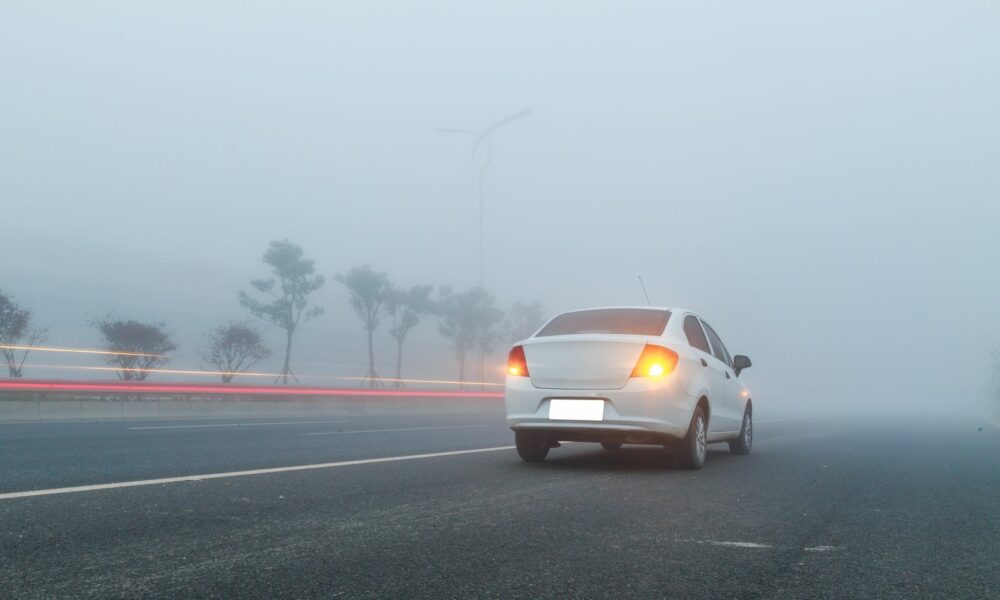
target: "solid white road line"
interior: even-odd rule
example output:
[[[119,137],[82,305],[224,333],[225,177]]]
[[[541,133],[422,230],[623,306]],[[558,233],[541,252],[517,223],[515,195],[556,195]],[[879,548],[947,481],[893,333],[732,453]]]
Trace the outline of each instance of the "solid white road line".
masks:
[[[351,422],[348,420],[328,420],[324,421],[303,421],[281,422],[261,422],[239,423],[208,424],[188,425],[145,426],[137,427],[129,427],[128,430],[146,430],[169,429],[202,428],[237,427],[267,426],[288,425],[301,425],[324,424],[346,423]]]
[[[788,546],[777,546],[769,544],[754,542],[736,541],[698,540],[690,539],[682,539],[677,541],[689,543],[702,544],[727,547],[751,549],[761,549],[788,548]],[[821,545],[802,548],[806,552],[830,552],[843,550],[843,546]]]
[[[493,424],[479,424],[475,425],[464,425],[424,427],[385,429],[355,430],[324,432],[311,432],[300,434],[306,436],[337,435],[365,433],[400,432],[415,431],[438,430],[468,428],[474,428],[493,427],[498,426]]]
[[[691,540],[697,543],[721,546],[758,549],[768,549],[773,547],[768,544],[757,543],[753,542],[733,541],[696,540]]]
[[[104,490],[187,482],[193,482],[216,479],[322,469],[423,459],[500,451],[513,449],[514,446],[493,447],[390,457],[344,461],[284,467],[207,474],[91,485],[5,493],[0,493],[0,500]]]

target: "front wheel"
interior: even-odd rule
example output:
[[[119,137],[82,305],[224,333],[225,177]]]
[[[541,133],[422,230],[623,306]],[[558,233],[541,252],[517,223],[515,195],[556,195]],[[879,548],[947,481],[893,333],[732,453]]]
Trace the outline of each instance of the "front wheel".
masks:
[[[549,445],[546,439],[542,436],[535,433],[522,431],[515,431],[515,443],[517,452],[521,459],[526,462],[540,462],[544,460],[549,451]]]
[[[752,414],[751,407],[748,405],[745,410],[740,434],[738,438],[728,442],[731,453],[739,455],[746,455],[750,453],[753,439]]]

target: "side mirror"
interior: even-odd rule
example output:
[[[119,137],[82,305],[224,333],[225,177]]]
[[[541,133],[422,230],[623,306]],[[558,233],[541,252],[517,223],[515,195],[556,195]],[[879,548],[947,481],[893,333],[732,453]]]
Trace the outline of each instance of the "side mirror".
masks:
[[[750,358],[744,355],[737,355],[733,357],[733,366],[736,376],[739,376],[742,370],[749,368],[752,364]]]

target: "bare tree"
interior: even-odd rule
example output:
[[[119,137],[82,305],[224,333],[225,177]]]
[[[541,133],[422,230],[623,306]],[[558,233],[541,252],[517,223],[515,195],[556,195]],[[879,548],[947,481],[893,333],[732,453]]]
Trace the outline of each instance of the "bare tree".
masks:
[[[244,291],[239,292],[239,303],[248,308],[253,315],[284,330],[286,335],[286,341],[283,366],[279,379],[287,385],[289,375],[297,381],[289,366],[293,337],[299,326],[311,319],[324,313],[321,307],[309,307],[308,296],[322,287],[325,281],[323,275],[314,275],[314,260],[304,258],[302,248],[286,240],[272,242],[263,256],[264,263],[271,267],[274,277],[267,279],[257,279],[250,282],[252,287],[266,298],[262,300],[251,296]]]
[[[468,351],[483,347],[484,333],[503,317],[494,305],[494,297],[483,287],[475,287],[460,293],[454,293],[449,287],[441,290],[440,312],[441,320],[439,324],[439,332],[450,340],[459,364],[459,379],[463,388],[465,383],[465,368]]]
[[[13,378],[20,378],[23,374],[23,367],[27,356],[34,347],[45,342],[47,337],[47,330],[31,327],[32,313],[16,303],[8,296],[0,292],[0,352],[3,356],[8,369],[9,376]]]
[[[526,339],[532,335],[540,328],[544,321],[544,307],[539,301],[529,303],[515,302],[507,313],[504,323],[504,327],[507,338],[511,343]]]
[[[371,387],[383,385],[375,370],[374,362],[373,333],[378,327],[385,309],[386,301],[392,287],[385,273],[375,271],[367,265],[351,269],[345,274],[336,275],[336,280],[344,285],[349,290],[351,306],[362,321],[367,334],[369,362],[369,367],[361,385],[366,383]]]
[[[392,320],[390,333],[397,343],[397,357],[394,387],[403,387],[401,368],[403,351],[403,343],[409,332],[419,323],[422,316],[433,313],[437,307],[431,296],[434,287],[430,285],[416,285],[407,290],[392,287],[387,294],[386,301],[386,309]]]
[[[233,323],[217,327],[208,334],[209,345],[207,350],[202,356],[204,360],[218,369],[221,373],[223,383],[230,383],[237,374],[247,371],[255,364],[271,355],[271,350],[264,345],[260,333],[252,327],[242,323]]]
[[[121,320],[106,318],[92,323],[101,334],[103,347],[110,353],[105,359],[108,364],[119,366],[117,376],[123,380],[146,380],[150,371],[168,363],[169,357],[165,355],[177,349],[171,340],[163,324],[144,323],[133,320]]]

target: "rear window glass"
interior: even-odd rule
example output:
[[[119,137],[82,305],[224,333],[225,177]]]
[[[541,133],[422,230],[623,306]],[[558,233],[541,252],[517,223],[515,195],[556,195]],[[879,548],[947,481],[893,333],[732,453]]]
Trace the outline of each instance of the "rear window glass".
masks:
[[[577,334],[615,334],[648,335],[653,336],[662,334],[670,316],[670,311],[645,309],[595,309],[561,314],[550,321],[535,337]]]

